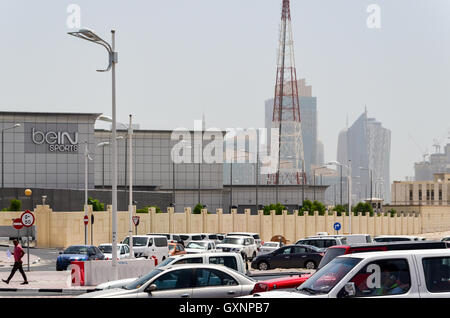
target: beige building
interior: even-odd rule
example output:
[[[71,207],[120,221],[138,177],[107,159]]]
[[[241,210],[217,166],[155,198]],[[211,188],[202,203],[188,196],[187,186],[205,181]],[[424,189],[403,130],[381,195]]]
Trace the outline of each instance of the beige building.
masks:
[[[412,206],[423,205],[450,205],[450,173],[435,173],[433,181],[394,181],[391,192],[392,198],[392,205],[408,205]]]

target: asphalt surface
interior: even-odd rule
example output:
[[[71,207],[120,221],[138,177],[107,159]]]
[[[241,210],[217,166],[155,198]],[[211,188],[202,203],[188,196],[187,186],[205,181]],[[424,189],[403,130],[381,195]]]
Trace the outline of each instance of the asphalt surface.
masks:
[[[48,249],[30,248],[30,254],[39,258],[39,261],[35,264],[30,264],[30,270],[37,271],[55,271],[56,267],[56,259],[59,254],[60,250],[54,249]],[[8,250],[12,251],[13,249],[12,247],[0,246],[0,253],[3,254]],[[0,272],[7,272],[11,271],[11,267],[0,267]],[[27,266],[25,265],[23,270],[27,270]],[[27,252],[26,246],[23,251]],[[28,258],[25,254],[24,259]]]

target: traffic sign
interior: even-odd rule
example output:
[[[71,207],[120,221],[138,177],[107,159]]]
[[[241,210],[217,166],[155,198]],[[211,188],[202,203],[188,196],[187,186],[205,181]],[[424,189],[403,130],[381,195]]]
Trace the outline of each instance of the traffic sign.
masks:
[[[23,226],[27,227],[31,227],[34,223],[35,222],[35,218],[33,214],[28,210],[26,210],[21,216],[20,218],[23,225]]]
[[[13,220],[13,227],[18,230],[22,229],[24,225],[23,224],[21,219],[19,218],[17,218]]]
[[[337,223],[334,223],[334,228],[337,232],[338,231],[341,229],[341,224],[339,222],[335,222]]]
[[[84,218],[84,224],[87,225],[89,221],[89,219],[87,215],[85,215]]]
[[[140,217],[138,216],[134,216],[133,215],[132,220],[135,226],[138,226],[140,221]]]

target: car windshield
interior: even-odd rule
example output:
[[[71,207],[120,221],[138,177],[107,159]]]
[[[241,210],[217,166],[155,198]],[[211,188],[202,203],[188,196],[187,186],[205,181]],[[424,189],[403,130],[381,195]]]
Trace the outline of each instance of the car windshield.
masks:
[[[197,241],[195,242],[191,241],[186,247],[186,248],[195,249],[205,249],[207,247],[208,243],[206,242]]]
[[[176,258],[174,257],[170,257],[166,259],[157,265],[156,268],[163,267],[173,262]]]
[[[278,243],[268,242],[266,242],[262,245],[265,247],[278,247]]]
[[[102,253],[111,254],[112,252],[112,245],[101,245],[98,247]],[[117,249],[120,250],[120,246],[118,246]]]
[[[90,254],[88,252],[89,247],[87,246],[69,246],[64,252],[64,254],[81,254],[86,255]]]
[[[129,290],[135,289],[139,288],[149,280],[157,275],[163,271],[159,269],[154,269],[154,270],[147,274],[124,286],[123,288]]]
[[[146,246],[147,244],[148,238],[146,237],[133,237],[133,246],[139,247],[142,246]],[[126,244],[130,245],[129,242],[129,237],[126,237],[123,243]]]
[[[240,245],[244,245],[244,239],[240,238],[231,237],[227,237],[221,242],[224,244],[231,244]]]
[[[356,266],[362,259],[360,258],[340,257],[342,258],[336,258],[318,271],[301,285],[297,287],[297,291],[300,292],[310,294],[326,294],[330,292],[348,272]]]

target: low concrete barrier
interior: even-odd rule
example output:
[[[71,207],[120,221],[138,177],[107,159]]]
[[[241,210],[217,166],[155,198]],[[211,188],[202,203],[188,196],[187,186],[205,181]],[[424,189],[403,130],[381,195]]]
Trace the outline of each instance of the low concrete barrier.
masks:
[[[112,270],[112,260],[97,260],[95,261],[91,261],[83,262],[83,270],[80,270],[79,265],[75,264],[71,264],[70,266],[72,274],[72,286],[79,286],[82,281],[87,286],[93,286],[114,280]],[[117,261],[118,273],[118,279],[123,279],[141,276],[146,274],[155,268],[155,263],[154,259],[123,259]],[[81,275],[85,277],[77,277]]]

